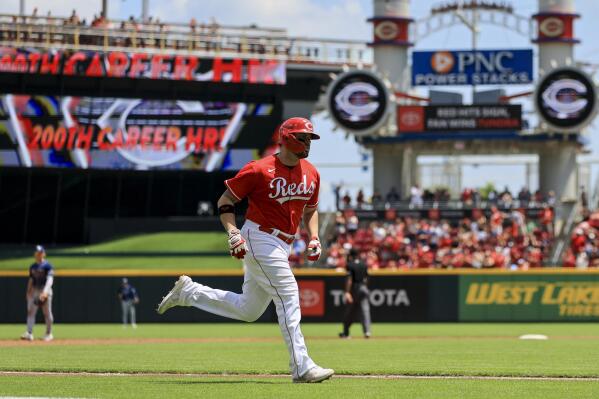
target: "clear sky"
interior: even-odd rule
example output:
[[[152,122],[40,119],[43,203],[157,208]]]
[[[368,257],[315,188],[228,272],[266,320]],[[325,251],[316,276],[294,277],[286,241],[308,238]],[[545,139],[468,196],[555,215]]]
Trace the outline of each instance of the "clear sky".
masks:
[[[267,27],[286,28],[290,35],[320,38],[354,39],[368,41],[372,38],[371,25],[365,21],[374,14],[371,0],[155,0],[149,0],[150,14],[162,21],[187,22],[193,17],[199,22],[208,22],[212,16],[223,25],[247,25],[252,23]],[[332,124],[321,115],[312,118],[323,139],[312,146],[311,160],[316,164],[345,162],[358,163],[362,158],[360,148],[341,131],[332,132]],[[575,0],[576,10],[582,16],[575,24],[575,34],[582,42],[575,50],[576,60],[599,64],[599,42],[596,38],[599,33],[596,17],[599,13],[599,0]],[[360,187],[364,187],[369,195],[372,178],[372,169],[352,168],[321,168],[322,184],[321,202],[325,209],[332,206],[331,184],[343,181],[353,193]],[[490,180],[496,182],[497,186],[509,185],[510,189],[517,190],[525,183],[524,166],[503,167],[500,174],[494,173],[494,168],[482,164],[478,166],[464,167],[463,186],[479,186]],[[74,8],[83,17],[89,21],[101,8],[102,0],[26,0],[26,10],[29,14],[37,6],[39,15],[45,15],[49,9],[56,16],[68,16]],[[483,24],[479,39],[479,48],[535,48],[528,39],[508,30]],[[416,50],[432,50],[444,48],[467,49],[470,42],[470,33],[464,26],[457,26],[432,35],[417,43]],[[125,19],[132,15],[139,17],[141,13],[141,0],[109,0],[109,18]],[[411,0],[412,17],[418,19],[428,15],[432,6],[439,5],[441,1]],[[534,14],[537,10],[537,0],[515,0],[510,2],[517,14],[527,16]],[[599,155],[597,148],[599,141],[599,121],[590,127],[591,144],[588,149],[595,155]],[[0,4],[0,13],[18,13],[20,0],[2,0]],[[517,85],[508,87],[509,92],[522,92],[532,87]]]

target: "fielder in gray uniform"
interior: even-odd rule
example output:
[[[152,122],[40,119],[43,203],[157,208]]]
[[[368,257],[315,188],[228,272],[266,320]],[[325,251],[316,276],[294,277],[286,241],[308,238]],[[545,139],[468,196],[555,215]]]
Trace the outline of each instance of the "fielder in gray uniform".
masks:
[[[54,270],[51,264],[45,259],[46,255],[45,249],[41,245],[37,245],[34,252],[35,262],[29,267],[29,276],[26,293],[27,307],[27,331],[21,337],[21,339],[31,341],[34,339],[33,334],[33,328],[38,308],[41,307],[44,315],[46,326],[46,333],[42,340],[49,341],[53,340],[52,329],[53,324],[52,303],[52,298],[53,292],[52,287],[54,279]]]
[[[353,248],[348,255],[347,269],[348,271],[345,288],[345,292],[346,312],[343,325],[343,332],[338,335],[342,338],[349,338],[349,332],[351,325],[358,315],[360,317],[365,338],[370,338],[371,334],[371,323],[368,282],[368,270],[366,264],[360,259],[357,251]]]
[[[123,278],[122,283],[118,291],[118,298],[120,299],[122,308],[122,321],[124,328],[128,323],[128,318],[133,328],[137,328],[136,321],[136,311],[135,307],[139,302],[139,297],[137,292],[135,288],[129,283],[127,278]]]

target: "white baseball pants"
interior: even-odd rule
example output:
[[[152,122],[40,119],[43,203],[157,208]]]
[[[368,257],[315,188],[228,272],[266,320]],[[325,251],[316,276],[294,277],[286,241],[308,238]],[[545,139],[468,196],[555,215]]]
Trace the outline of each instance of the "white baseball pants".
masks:
[[[183,287],[180,299],[181,306],[192,306],[211,313],[230,318],[250,322],[257,320],[264,312],[271,301],[275,303],[279,325],[290,355],[290,368],[293,378],[299,378],[316,365],[309,356],[300,327],[301,316],[298,286],[288,262],[290,245],[276,237],[258,230],[258,225],[248,220],[240,230],[247,243],[249,251],[244,257],[245,275],[241,294],[216,289],[194,282]]]

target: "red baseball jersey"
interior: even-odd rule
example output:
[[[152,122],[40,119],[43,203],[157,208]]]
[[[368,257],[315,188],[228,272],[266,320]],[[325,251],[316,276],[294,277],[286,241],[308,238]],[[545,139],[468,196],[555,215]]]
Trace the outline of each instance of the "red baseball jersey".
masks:
[[[305,207],[315,208],[318,203],[320,177],[315,167],[305,159],[301,159],[297,165],[292,167],[284,165],[275,154],[256,161],[249,162],[241,169],[236,176],[225,181],[225,185],[238,200],[248,197],[249,205],[246,218],[264,227],[278,229],[288,234],[296,234]]]

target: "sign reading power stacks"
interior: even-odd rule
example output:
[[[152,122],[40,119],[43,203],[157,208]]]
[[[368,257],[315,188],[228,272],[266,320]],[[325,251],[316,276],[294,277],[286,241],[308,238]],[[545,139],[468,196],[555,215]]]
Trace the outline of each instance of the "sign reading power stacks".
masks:
[[[461,51],[413,51],[412,80],[412,86],[455,85],[487,85],[525,84],[533,82],[532,69],[532,50],[484,50],[478,51],[465,50]]]
[[[544,122],[557,131],[567,132],[579,130],[591,122],[597,110],[596,90],[592,81],[587,75],[578,69],[570,68],[563,68],[555,70],[544,76],[537,86],[534,97],[535,106],[538,113]]]
[[[327,93],[327,109],[334,122],[343,129],[355,134],[368,134],[378,129],[386,120],[390,111],[389,93],[383,81],[372,72],[363,70],[353,70],[340,75],[329,87]]]
[[[445,131],[478,130],[520,130],[522,122],[520,105],[476,105],[472,106],[398,106],[397,119],[398,132]]]

